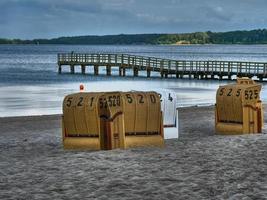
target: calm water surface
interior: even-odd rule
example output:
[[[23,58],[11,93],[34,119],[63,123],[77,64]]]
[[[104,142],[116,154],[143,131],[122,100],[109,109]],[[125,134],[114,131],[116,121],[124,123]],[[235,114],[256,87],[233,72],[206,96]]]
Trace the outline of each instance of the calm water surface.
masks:
[[[73,75],[67,74],[57,75],[57,53],[64,52],[105,53],[123,53],[158,57],[163,58],[189,60],[223,60],[246,61],[254,61],[267,62],[267,45],[201,45],[179,46],[121,46],[111,45],[107,46],[103,45],[94,46],[86,45],[85,46],[77,45],[0,45],[0,117],[7,116],[39,115],[42,114],[57,114],[62,112],[61,109],[62,101],[65,95],[73,92],[77,92],[79,88],[79,84],[83,83],[87,91],[106,91],[119,90],[123,91],[132,90],[153,90],[159,88],[164,88],[173,90],[177,93],[178,99],[178,106],[205,105],[214,104],[216,90],[220,84],[227,84],[227,81],[214,81],[178,79],[172,78],[166,80],[158,78],[147,79],[143,77],[137,78],[132,78],[129,71],[129,77],[104,77],[105,69],[100,70],[101,75],[98,77],[91,76],[92,68],[87,68],[88,75],[83,75],[77,74]],[[267,85],[263,83],[263,91],[261,95],[263,101],[267,102]],[[118,76],[118,71],[115,70],[111,73]]]

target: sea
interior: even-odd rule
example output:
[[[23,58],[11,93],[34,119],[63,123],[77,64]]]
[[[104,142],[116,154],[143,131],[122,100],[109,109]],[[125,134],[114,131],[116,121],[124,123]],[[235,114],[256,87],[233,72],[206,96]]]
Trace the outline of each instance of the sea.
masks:
[[[174,76],[167,79],[162,79],[155,74],[153,78],[146,78],[145,73],[141,73],[141,77],[132,77],[131,72],[127,72],[127,77],[119,77],[116,68],[112,72],[113,76],[109,77],[105,76],[105,68],[100,68],[100,76],[94,76],[92,67],[88,67],[85,75],[78,73],[73,75],[69,74],[69,68],[63,69],[64,74],[59,75],[57,71],[57,53],[64,53],[72,52],[81,53],[109,53],[128,54],[154,57],[178,60],[203,60],[242,61],[246,61],[267,62],[267,45],[183,45],[179,46],[173,45],[0,45],[0,117],[62,114],[62,101],[67,94],[79,92],[79,84],[85,85],[85,91],[124,91],[137,90],[148,91],[160,89],[166,89],[174,91],[177,95],[177,107],[200,106],[212,105],[215,104],[216,91],[220,85],[234,83],[234,81],[176,79]],[[262,101],[267,103],[267,85],[265,81],[262,88],[261,97]]]

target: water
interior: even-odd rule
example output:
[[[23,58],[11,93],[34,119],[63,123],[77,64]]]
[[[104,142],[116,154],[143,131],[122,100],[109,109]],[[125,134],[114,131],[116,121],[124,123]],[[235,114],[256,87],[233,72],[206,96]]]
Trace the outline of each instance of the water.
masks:
[[[193,60],[220,60],[243,61],[252,61],[267,62],[267,45],[200,45],[178,46],[165,46],[141,45],[135,46],[109,45],[87,46],[76,45],[0,45],[0,117],[7,116],[39,115],[42,114],[58,114],[62,112],[62,101],[65,95],[73,92],[77,92],[81,83],[83,83],[87,91],[138,90],[151,90],[161,88],[172,89],[177,93],[178,99],[178,106],[207,105],[215,103],[215,93],[219,85],[227,84],[227,81],[214,81],[178,79],[166,79],[155,78],[149,79],[142,77],[138,78],[128,77],[108,77],[104,76],[104,68],[99,72],[103,74],[98,77],[90,75],[83,75],[77,74],[73,75],[67,74],[57,75],[57,53],[64,52],[105,53],[123,53],[172,59]],[[262,97],[263,101],[267,102],[267,88],[265,83],[263,87]],[[86,73],[92,73],[92,68],[88,68]],[[115,70],[112,73],[116,75],[119,72]]]

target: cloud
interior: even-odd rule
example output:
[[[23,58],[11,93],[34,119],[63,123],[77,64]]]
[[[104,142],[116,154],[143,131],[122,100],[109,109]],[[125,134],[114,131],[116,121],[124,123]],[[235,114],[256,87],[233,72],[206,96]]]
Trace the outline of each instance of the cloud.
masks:
[[[124,33],[165,33],[184,32],[205,31],[209,30],[214,31],[223,31],[241,29],[265,28],[267,19],[265,8],[267,7],[267,1],[263,0],[201,0],[203,1],[190,0],[88,0],[1,0],[0,3],[1,10],[0,15],[0,37],[13,38],[48,38],[61,36],[80,35],[90,35],[95,34],[100,35]]]
[[[220,6],[217,6],[213,7],[207,7],[202,9],[205,11],[207,17],[211,19],[220,20],[229,22],[232,18],[233,17],[233,13],[229,13],[228,10],[227,10]]]

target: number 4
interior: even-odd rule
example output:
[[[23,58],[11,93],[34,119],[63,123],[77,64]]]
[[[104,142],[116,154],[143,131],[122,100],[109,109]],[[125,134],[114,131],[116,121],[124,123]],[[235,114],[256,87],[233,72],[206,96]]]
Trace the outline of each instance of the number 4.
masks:
[[[173,98],[173,96],[172,98],[170,93],[169,92],[168,100],[172,102]]]

